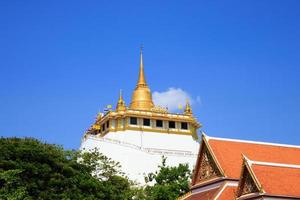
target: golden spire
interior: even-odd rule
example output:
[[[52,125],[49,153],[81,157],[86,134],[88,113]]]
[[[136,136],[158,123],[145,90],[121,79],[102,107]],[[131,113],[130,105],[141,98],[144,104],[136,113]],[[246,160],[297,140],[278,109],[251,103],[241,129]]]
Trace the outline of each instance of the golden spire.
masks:
[[[146,83],[144,72],[143,59],[142,48],[143,48],[141,45],[140,52],[140,64],[139,77],[138,81],[137,86],[144,86],[148,85]]]
[[[123,100],[122,91],[122,90],[120,90],[119,97],[119,99],[116,107],[116,111],[125,111],[126,109],[125,101]]]
[[[149,110],[154,107],[154,104],[153,104],[151,92],[146,82],[145,76],[144,74],[143,55],[142,48],[141,46],[140,53],[140,63],[139,76],[137,84],[132,96],[132,100],[130,106],[131,109],[140,110]]]
[[[184,112],[186,115],[192,115],[193,114],[192,111],[191,106],[188,99],[186,99],[186,106]]]

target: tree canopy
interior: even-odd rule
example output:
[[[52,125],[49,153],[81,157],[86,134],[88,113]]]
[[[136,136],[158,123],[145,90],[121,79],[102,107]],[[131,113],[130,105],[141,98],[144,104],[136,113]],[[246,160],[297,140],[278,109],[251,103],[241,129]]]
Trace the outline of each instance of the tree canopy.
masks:
[[[89,152],[67,151],[60,146],[43,143],[35,139],[29,138],[0,138],[0,199],[7,200],[50,200],[54,199],[71,200],[98,200],[127,200],[131,199],[142,200],[171,200],[175,199],[189,190],[189,181],[191,173],[187,165],[180,164],[179,166],[173,167],[166,166],[166,158],[162,158],[162,163],[158,168],[158,172],[150,173],[146,178],[148,183],[147,186],[139,187],[125,177],[121,171],[119,163],[112,160],[96,150]]]
[[[152,200],[173,200],[186,193],[189,191],[189,185],[191,174],[188,164],[180,164],[177,166],[166,166],[166,157],[162,157],[162,163],[159,167],[158,171],[149,174],[145,177],[148,184],[145,189],[145,193],[146,197],[145,199]]]
[[[131,199],[133,195],[128,179],[119,175],[119,165],[113,161],[101,154],[96,152],[82,154],[75,151],[66,151],[60,146],[42,143],[37,140],[29,138],[22,139],[18,138],[0,138],[0,199],[24,199],[28,200],[35,199],[73,199],[94,199]],[[102,169],[99,171],[99,167]]]

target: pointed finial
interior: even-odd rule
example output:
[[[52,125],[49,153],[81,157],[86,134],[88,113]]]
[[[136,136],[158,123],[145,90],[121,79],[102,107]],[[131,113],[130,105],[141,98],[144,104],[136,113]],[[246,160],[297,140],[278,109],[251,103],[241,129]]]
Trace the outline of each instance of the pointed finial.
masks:
[[[126,110],[126,108],[125,101],[123,99],[122,92],[121,88],[119,94],[119,99],[116,107],[116,111],[122,111]]]
[[[123,89],[120,89],[119,94],[119,102],[122,101],[123,101],[122,90]]]
[[[143,46],[141,43],[140,50],[140,64],[139,77],[137,86],[145,86],[146,84],[146,82],[144,72],[143,57]]]
[[[188,115],[192,115],[193,114],[192,111],[191,106],[189,102],[189,99],[186,99],[186,105],[184,113]]]

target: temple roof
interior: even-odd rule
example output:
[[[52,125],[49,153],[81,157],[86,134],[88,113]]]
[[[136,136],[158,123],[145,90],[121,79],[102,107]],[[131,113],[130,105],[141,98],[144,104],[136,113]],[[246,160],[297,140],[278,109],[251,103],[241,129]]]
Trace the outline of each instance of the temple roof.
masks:
[[[240,175],[242,163],[242,153],[246,156],[251,160],[280,163],[293,164],[300,165],[300,146],[285,145],[281,144],[266,143],[249,141],[241,140],[235,140],[220,138],[216,138],[212,137],[204,136],[204,139],[206,139],[218,162],[225,173],[226,177],[238,179]]]
[[[280,196],[289,196],[300,197],[300,165],[292,165],[279,163],[261,162],[251,161],[247,161],[254,176],[258,183],[262,188],[265,195]]]
[[[218,194],[218,196],[215,196],[216,199],[221,200],[231,200],[235,198],[235,193],[237,189],[237,187],[235,186],[224,186],[224,188],[222,188]]]
[[[183,199],[187,200],[204,200],[213,199],[213,197],[217,194],[220,189],[218,186],[217,188],[215,188],[208,190],[192,195]]]
[[[280,144],[259,142],[210,137],[203,134],[201,144],[193,178],[192,187],[192,193],[189,199],[198,199],[197,196],[202,194],[198,192],[207,188],[213,188],[214,185],[230,183],[232,187],[225,187],[211,199],[251,199],[261,197],[275,197],[283,199],[293,198],[300,199],[300,146]],[[214,193],[214,189],[204,191],[207,193]]]
[[[210,188],[199,192],[191,193],[187,196],[182,197],[184,198],[178,198],[181,200],[207,200],[211,199],[226,200],[230,200],[235,198],[235,193],[237,189],[237,186],[228,185],[228,182],[217,187]]]

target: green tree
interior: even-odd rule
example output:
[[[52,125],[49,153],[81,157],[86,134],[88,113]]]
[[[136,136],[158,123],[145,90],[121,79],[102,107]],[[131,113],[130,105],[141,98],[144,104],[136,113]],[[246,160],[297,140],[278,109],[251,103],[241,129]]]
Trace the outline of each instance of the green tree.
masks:
[[[162,159],[162,165],[158,166],[159,170],[157,172],[148,174],[145,178],[148,184],[145,188],[144,194],[143,198],[149,200],[173,200],[184,194],[189,191],[189,185],[191,174],[188,164],[180,164],[174,167],[166,166],[166,159],[164,156]]]
[[[29,200],[44,199],[42,200],[59,199],[83,199],[87,200],[102,199],[108,200],[131,199],[134,194],[130,183],[127,178],[122,176],[119,164],[109,159],[96,151],[89,153],[80,153],[76,151],[66,151],[60,146],[42,143],[37,140],[28,138],[23,139],[17,138],[0,138],[0,199],[6,200],[13,200],[24,199]]]
[[[96,149],[92,150],[92,151],[79,154],[77,161],[87,167],[90,173],[96,178],[103,183],[104,195],[105,193],[104,199],[108,200],[113,199],[123,200],[132,199],[136,192],[135,191],[134,184],[126,177],[124,177],[124,173],[121,170],[121,165],[117,162],[116,162],[102,154]]]

